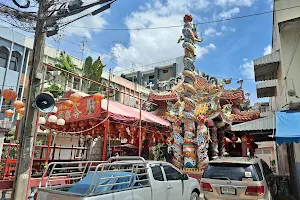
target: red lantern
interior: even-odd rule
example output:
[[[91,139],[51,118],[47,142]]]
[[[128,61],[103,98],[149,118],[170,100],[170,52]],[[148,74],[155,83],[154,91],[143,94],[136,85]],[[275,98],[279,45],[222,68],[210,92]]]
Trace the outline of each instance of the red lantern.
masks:
[[[13,116],[14,112],[14,111],[10,109],[5,111],[5,115],[6,117],[10,117]]]
[[[226,137],[224,137],[224,142],[226,146],[230,143],[230,139]]]
[[[98,93],[97,93],[93,95],[93,99],[94,99],[96,103],[100,103],[103,99],[104,98],[102,94]]]
[[[2,95],[5,100],[7,103],[17,98],[18,95],[17,92],[13,91],[15,90],[10,89],[6,89],[2,91]]]
[[[137,131],[136,127],[133,126],[132,125],[129,129],[131,133],[135,133]]]
[[[16,101],[14,101],[12,105],[15,109],[19,109],[24,107],[25,105],[22,101],[18,100]]]
[[[77,93],[72,93],[74,94],[70,95],[70,100],[75,103],[77,103],[81,100],[82,96],[81,95]]]
[[[22,115],[24,115],[25,111],[25,110],[24,106],[23,108],[16,109],[16,112]]]
[[[247,143],[247,136],[243,136],[241,139],[242,143]]]
[[[73,101],[69,100],[66,100],[64,103],[64,105],[68,108],[69,108],[73,107],[73,103],[74,105]]]

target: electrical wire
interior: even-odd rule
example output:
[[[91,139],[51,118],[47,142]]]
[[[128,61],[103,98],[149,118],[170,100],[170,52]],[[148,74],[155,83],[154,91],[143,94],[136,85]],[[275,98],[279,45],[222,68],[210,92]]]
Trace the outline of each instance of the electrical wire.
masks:
[[[234,20],[258,16],[282,11],[296,8],[300,7],[300,5],[296,5],[298,6],[294,6],[281,9],[268,11],[262,12],[246,15],[234,17],[223,19],[207,21],[203,22],[195,23],[197,25],[202,25],[216,23]],[[89,29],[93,29],[107,31],[132,31],[151,30],[162,29],[166,29],[182,27],[185,25],[181,24],[183,25],[164,26],[158,27],[136,28],[107,28],[89,27],[84,27],[80,26],[70,25],[68,26],[79,28]]]

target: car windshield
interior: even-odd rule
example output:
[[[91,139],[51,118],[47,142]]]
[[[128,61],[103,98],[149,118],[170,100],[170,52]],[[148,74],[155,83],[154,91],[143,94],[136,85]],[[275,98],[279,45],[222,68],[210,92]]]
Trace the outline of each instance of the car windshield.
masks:
[[[254,165],[248,164],[238,164],[234,163],[230,164],[218,163],[212,163],[207,166],[203,175],[203,178],[214,179],[226,180],[235,181],[241,181],[245,180],[260,181],[255,168]]]

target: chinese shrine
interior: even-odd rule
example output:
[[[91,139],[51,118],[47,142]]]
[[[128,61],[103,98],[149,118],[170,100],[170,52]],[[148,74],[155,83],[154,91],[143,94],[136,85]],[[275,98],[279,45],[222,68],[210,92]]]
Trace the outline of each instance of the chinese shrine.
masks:
[[[246,100],[242,88],[242,81],[239,81],[241,87],[237,89],[225,90],[225,85],[230,84],[232,79],[217,80],[217,78],[195,71],[195,52],[196,44],[203,41],[197,37],[196,26],[192,23],[193,17],[188,14],[184,16],[184,27],[182,31],[183,36],[179,37],[178,44],[183,40],[184,56],[183,60],[184,66],[184,70],[182,74],[181,81],[168,92],[152,92],[147,99],[157,105],[153,113],[158,116],[171,122],[171,135],[168,139],[168,144],[173,153],[172,163],[176,166],[181,169],[189,170],[193,169],[201,171],[209,159],[212,159],[217,157],[226,155],[228,150],[228,141],[236,148],[236,143],[240,143],[241,139],[235,135],[226,134],[226,131],[230,130],[230,124],[249,121],[259,118],[259,113],[255,112],[241,111],[240,108],[250,100]],[[249,143],[253,142],[253,138],[244,136],[246,137],[242,137],[243,142]]]

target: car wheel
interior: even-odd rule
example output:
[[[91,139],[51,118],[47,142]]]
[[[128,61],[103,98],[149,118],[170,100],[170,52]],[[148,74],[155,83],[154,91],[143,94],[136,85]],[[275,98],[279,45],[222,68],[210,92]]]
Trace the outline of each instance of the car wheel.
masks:
[[[199,194],[196,192],[192,192],[190,199],[191,200],[200,200]]]

